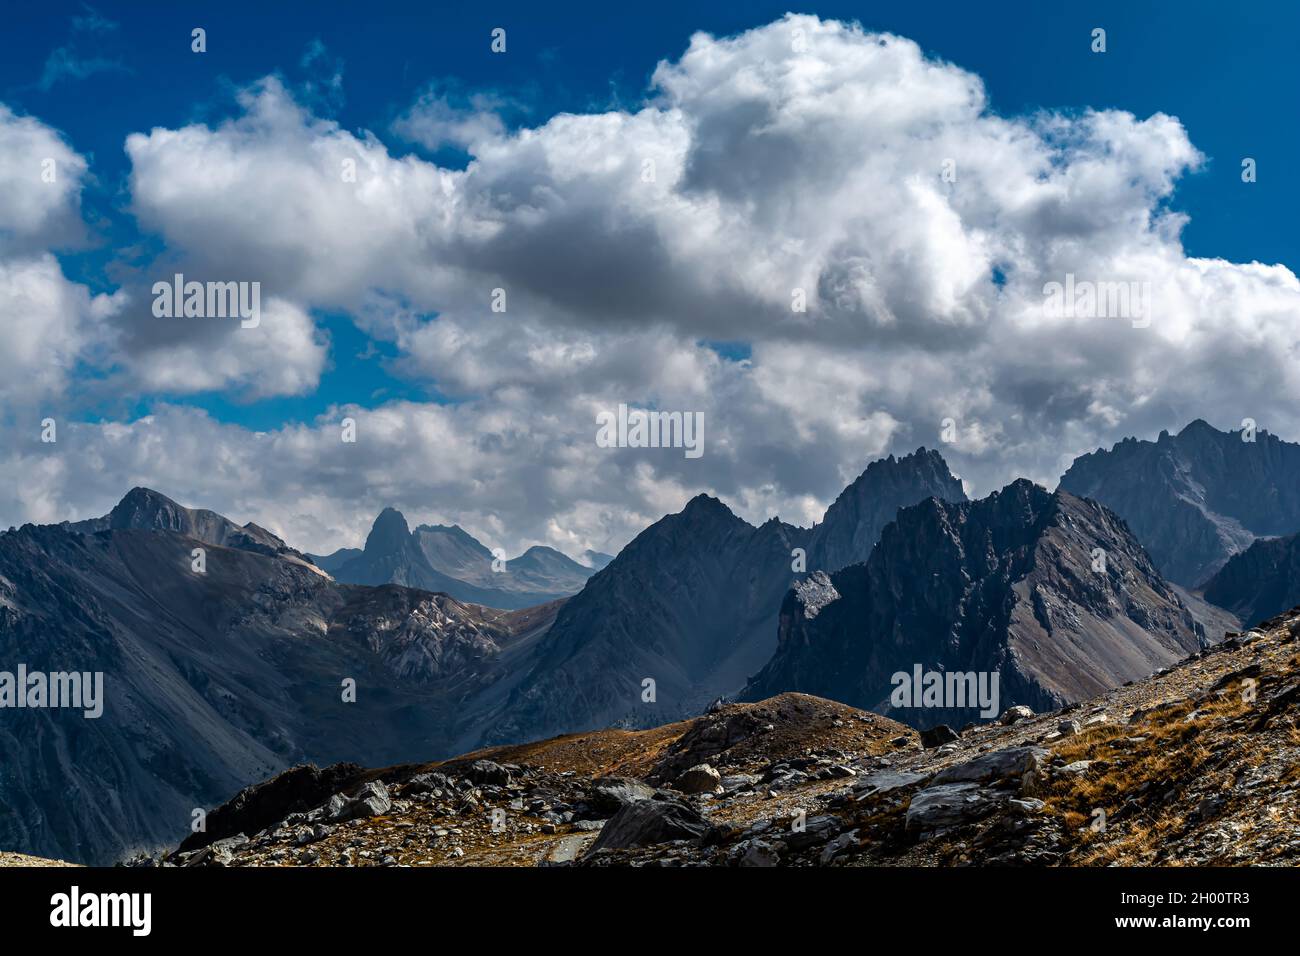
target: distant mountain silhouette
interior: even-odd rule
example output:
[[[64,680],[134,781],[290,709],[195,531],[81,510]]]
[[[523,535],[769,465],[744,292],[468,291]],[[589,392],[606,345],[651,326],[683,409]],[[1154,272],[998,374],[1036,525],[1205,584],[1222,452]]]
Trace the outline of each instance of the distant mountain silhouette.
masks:
[[[569,596],[579,591],[593,571],[555,550],[537,545],[516,558],[497,561],[492,552],[459,526],[422,525],[412,531],[400,511],[386,507],[374,522],[363,550],[343,549],[328,556],[312,557],[315,562],[341,582],[372,585],[392,583],[446,593],[457,599],[496,608],[519,609]]]
[[[1199,418],[1175,436],[1163,431],[1155,442],[1126,439],[1113,447],[1078,457],[1060,480],[1061,489],[1096,500],[1122,516],[1167,579],[1190,588],[1199,587],[1233,555],[1247,548],[1257,538],[1300,532],[1300,445],[1286,442],[1264,431],[1257,431],[1254,441],[1243,441],[1243,432],[1220,432]]]

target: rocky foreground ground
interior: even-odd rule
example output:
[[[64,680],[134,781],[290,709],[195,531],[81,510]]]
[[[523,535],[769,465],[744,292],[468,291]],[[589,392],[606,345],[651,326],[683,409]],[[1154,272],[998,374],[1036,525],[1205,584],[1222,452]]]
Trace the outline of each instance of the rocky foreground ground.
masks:
[[[1300,617],[1298,608],[1148,678],[1048,715],[1013,707],[996,723],[918,733],[886,718],[806,695],[786,694],[758,703],[723,706],[699,718],[646,731],[603,731],[481,751],[453,761],[373,770],[347,765],[296,768],[242,793],[208,816],[208,832],[193,835],[176,851],[131,862],[154,866],[911,865],[1293,865],[1300,862]]]

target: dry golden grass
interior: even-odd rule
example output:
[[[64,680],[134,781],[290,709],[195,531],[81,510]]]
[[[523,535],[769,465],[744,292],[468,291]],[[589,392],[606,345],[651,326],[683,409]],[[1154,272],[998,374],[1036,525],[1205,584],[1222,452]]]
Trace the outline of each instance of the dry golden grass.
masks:
[[[1198,707],[1186,699],[1159,706],[1136,722],[1125,726],[1107,725],[1086,732],[1056,748],[1056,754],[1067,763],[1085,759],[1095,763],[1083,774],[1055,779],[1042,794],[1048,813],[1059,816],[1076,848],[1076,865],[1139,864],[1153,860],[1163,840],[1186,827],[1185,806],[1160,806],[1145,797],[1196,780],[1229,783],[1222,770],[1231,755],[1247,762],[1264,757],[1240,752],[1241,743],[1216,750],[1205,744],[1215,726],[1243,715],[1250,708],[1239,693],[1228,692],[1202,701]],[[1094,811],[1099,808],[1107,814],[1105,828],[1093,830]],[[1134,744],[1130,738],[1144,738]]]

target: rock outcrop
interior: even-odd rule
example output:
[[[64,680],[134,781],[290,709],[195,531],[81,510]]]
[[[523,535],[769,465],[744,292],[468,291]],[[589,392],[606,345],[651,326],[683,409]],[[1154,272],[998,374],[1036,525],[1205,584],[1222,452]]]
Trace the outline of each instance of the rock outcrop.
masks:
[[[1200,648],[1203,643],[1190,612],[1163,579],[1122,521],[1100,505],[1061,491],[1053,495],[1023,479],[980,501],[953,505],[933,499],[900,512],[867,562],[828,575],[818,574],[790,591],[782,608],[778,651],[741,695],[751,700],[793,690],[829,697],[923,727],[997,717],[1009,706],[1023,704],[1035,711],[1050,710],[1148,674]],[[991,714],[974,705],[975,684],[954,682],[967,699],[921,699],[922,689],[909,687],[916,675],[930,673],[947,689],[948,674],[971,674],[991,692],[993,674],[999,679]],[[895,705],[896,675],[903,675],[914,698]]]

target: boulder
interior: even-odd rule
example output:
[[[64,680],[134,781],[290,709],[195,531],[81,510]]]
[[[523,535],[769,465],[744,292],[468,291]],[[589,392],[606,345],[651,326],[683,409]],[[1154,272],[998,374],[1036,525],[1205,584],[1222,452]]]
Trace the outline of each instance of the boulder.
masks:
[[[370,781],[363,785],[351,798],[342,811],[342,816],[347,819],[351,819],[378,816],[388,813],[392,808],[392,801],[386,786],[380,781]]]
[[[625,777],[606,777],[595,780],[591,785],[588,800],[592,807],[599,812],[612,815],[628,804],[653,798],[657,791],[652,787],[638,780]]]
[[[480,785],[503,786],[509,784],[511,775],[504,767],[492,761],[482,759],[472,762],[465,772],[465,776],[473,782]]]
[[[691,767],[679,776],[674,784],[674,788],[683,793],[691,794],[718,793],[722,792],[721,776],[718,771],[705,762]]]
[[[760,778],[753,774],[736,774],[721,777],[721,785],[725,793],[734,793],[752,789],[760,783]]]
[[[1006,726],[1013,724],[1021,720],[1034,717],[1034,711],[1025,705],[1016,705],[1005,710],[998,720],[1000,724]]]
[[[694,808],[683,802],[675,800],[638,800],[626,804],[607,822],[587,853],[593,854],[602,850],[645,846],[676,840],[699,840],[708,831],[709,825]]]
[[[929,729],[920,731],[921,746],[926,749],[930,749],[959,740],[959,736],[952,728],[945,724],[941,724]]]
[[[776,867],[780,861],[780,855],[777,847],[766,841],[759,839],[751,839],[737,844],[730,852],[729,857],[738,865],[744,867]]]
[[[791,831],[780,836],[781,841],[792,850],[800,850],[827,842],[841,830],[842,824],[838,817],[827,815],[821,815],[807,819],[801,829]]]
[[[826,865],[849,849],[857,844],[857,831],[853,830],[839,835],[832,840],[824,847],[819,855],[818,859],[819,865]]]
[[[411,794],[417,794],[445,790],[448,786],[448,781],[445,775],[438,773],[422,773],[412,777],[407,782],[404,789],[404,793]]]
[[[974,783],[955,783],[928,787],[913,796],[906,813],[905,828],[910,831],[930,831],[958,825],[978,820],[993,810],[997,804],[990,793]]]
[[[884,770],[873,773],[863,778],[855,784],[854,789],[860,795],[857,799],[864,799],[874,795],[909,786],[925,780],[926,774],[903,771]]]
[[[949,767],[939,772],[932,781],[933,785],[960,783],[990,784],[1008,782],[1019,788],[1026,782],[1026,775],[1036,775],[1048,753],[1044,748],[1026,746],[1005,749],[982,754],[966,762]]]

